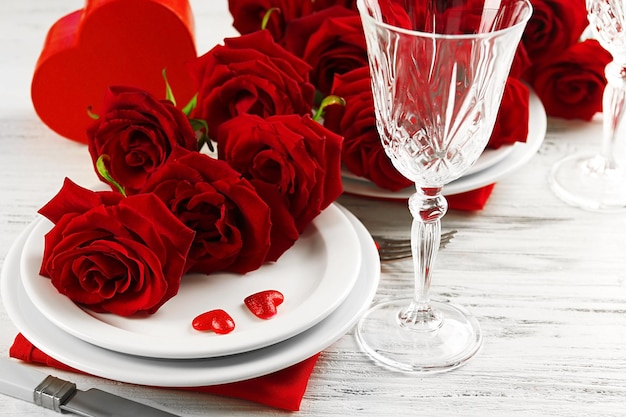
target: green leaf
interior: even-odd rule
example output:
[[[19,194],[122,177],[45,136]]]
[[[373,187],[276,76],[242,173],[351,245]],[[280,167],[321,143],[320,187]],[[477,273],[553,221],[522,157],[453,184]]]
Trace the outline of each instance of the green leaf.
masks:
[[[281,13],[280,8],[276,7],[271,7],[273,8],[268,9],[264,15],[262,21],[261,25],[261,29],[266,29],[269,19],[274,12],[276,12]]]
[[[194,131],[200,131],[204,130],[205,135],[208,131],[208,125],[206,121],[202,119],[189,119],[189,121]]]
[[[198,139],[198,151],[206,144],[211,152],[214,152],[214,148],[211,140],[208,135],[208,125],[206,121],[202,119],[189,119],[190,124],[195,132],[200,132],[200,136]]]
[[[103,154],[97,159],[96,164],[96,168],[99,174],[108,182],[112,185],[125,197],[127,196],[125,191],[123,187],[111,176],[106,167],[105,162],[110,160],[109,155]]]
[[[167,78],[166,71],[164,67],[162,71],[162,76],[164,80],[165,84],[166,99],[170,101],[176,106],[176,101],[171,87]]]
[[[94,120],[98,120],[99,119],[99,115],[93,112],[91,106],[88,106],[87,108],[87,112],[88,116]]]
[[[198,93],[197,92],[182,110],[183,113],[188,117],[195,108],[197,104]]]
[[[341,97],[333,95],[329,95],[323,99],[313,117],[313,121],[314,120],[319,122],[322,117],[326,107],[332,105],[340,105],[345,106],[346,104],[345,100]]]

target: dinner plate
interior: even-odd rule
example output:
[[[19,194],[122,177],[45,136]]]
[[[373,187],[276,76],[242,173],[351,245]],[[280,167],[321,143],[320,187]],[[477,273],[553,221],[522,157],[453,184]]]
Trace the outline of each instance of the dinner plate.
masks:
[[[547,119],[544,107],[536,94],[531,89],[529,105],[529,132],[526,142],[517,142],[508,148],[508,152],[501,154],[502,158],[493,157],[492,163],[484,164],[482,169],[472,171],[456,180],[451,182],[443,187],[443,195],[451,195],[471,191],[493,183],[520,168],[532,158],[540,147],[545,137],[547,125]],[[389,199],[407,199],[416,191],[412,186],[395,192],[381,188],[365,178],[344,175],[342,179],[345,192],[352,194],[370,197]]]
[[[353,215],[342,208],[359,238],[361,255],[357,282],[344,302],[321,322],[305,331],[282,342],[263,348],[240,354],[220,357],[182,360],[176,359],[162,359],[129,355],[95,346],[71,335],[57,327],[36,308],[25,291],[20,278],[20,257],[29,231],[25,230],[14,243],[6,257],[0,277],[0,288],[5,309],[20,332],[46,354],[78,370],[98,376],[127,383],[167,387],[190,387],[234,382],[264,375],[289,367],[325,349],[350,330],[370,305],[377,289],[380,275],[380,262],[374,242],[366,229]]]
[[[464,175],[470,175],[488,168],[503,160],[505,158],[513,151],[515,144],[505,144],[496,149],[486,148],[475,163]]]
[[[183,359],[211,357],[234,354],[261,348],[282,341],[311,327],[326,317],[345,300],[357,279],[361,254],[359,239],[350,221],[338,207],[331,205],[318,216],[289,250],[276,262],[244,275],[230,273],[188,274],[183,277],[178,294],[161,307],[155,314],[129,317],[96,312],[80,307],[56,290],[50,280],[39,275],[42,258],[45,233],[51,229],[52,223],[44,218],[40,218],[27,238],[21,258],[21,275],[24,287],[32,302],[51,322],[72,335],[95,345],[119,352],[142,356]],[[276,315],[267,321],[253,315],[243,303],[244,297],[265,290],[279,290],[285,298]],[[204,312],[218,308],[226,311],[234,320],[236,327],[230,334],[196,331],[191,324],[194,318]]]

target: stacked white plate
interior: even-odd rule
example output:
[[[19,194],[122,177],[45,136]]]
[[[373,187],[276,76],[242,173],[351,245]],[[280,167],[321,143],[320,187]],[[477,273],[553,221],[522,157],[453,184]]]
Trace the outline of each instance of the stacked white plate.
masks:
[[[56,291],[48,279],[39,275],[45,234],[53,225],[44,218],[37,219],[20,235],[7,255],[1,274],[2,299],[7,312],[21,333],[46,354],[81,371],[122,382],[157,386],[184,387],[228,383],[264,375],[293,365],[323,350],[349,331],[371,303],[378,285],[380,266],[375,244],[365,227],[350,213],[334,203],[318,216],[293,247],[276,262],[245,275],[223,273],[208,275],[192,274],[184,276],[179,293],[153,315],[126,318],[110,314],[101,314],[81,308]],[[286,297],[276,316],[269,320],[262,320],[251,314],[242,303],[245,296],[267,289],[280,290]],[[195,331],[191,325],[194,316],[216,308],[225,309],[235,319],[236,329],[227,335]]]
[[[526,142],[516,142],[515,144],[505,145],[497,149],[486,149],[471,169],[462,177],[446,185],[443,189],[444,195],[452,195],[474,190],[493,183],[503,177],[517,170],[530,160],[540,147],[545,137],[547,125],[547,119],[544,107],[535,93],[531,89],[529,107],[529,130]],[[370,181],[364,178],[357,176],[345,170],[342,175],[344,190],[350,194],[389,199],[408,199],[415,191],[414,187],[408,187],[402,190],[394,192],[380,188]]]

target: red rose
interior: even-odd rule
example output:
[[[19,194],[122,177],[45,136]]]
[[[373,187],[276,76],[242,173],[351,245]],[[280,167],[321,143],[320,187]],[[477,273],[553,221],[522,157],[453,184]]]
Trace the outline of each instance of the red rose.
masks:
[[[105,155],[109,156],[108,170],[112,177],[125,188],[128,195],[133,194],[142,187],[148,175],[163,165],[174,149],[180,147],[190,150],[196,150],[198,145],[194,132],[186,116],[168,100],[157,100],[148,92],[130,87],[115,86],[108,89],[105,95],[102,113],[99,118],[87,131],[89,151],[94,165],[100,156]]]
[[[216,271],[228,271],[242,274],[259,268],[264,262],[270,246],[270,214],[268,205],[260,198],[252,185],[226,163],[197,152],[187,152],[181,156],[176,155],[147,181],[141,192],[153,193],[166,204],[176,217],[196,233],[195,237],[187,258],[186,271],[210,274]]]
[[[502,100],[493,131],[487,146],[489,148],[496,149],[505,144],[512,144],[516,142],[526,142],[528,134],[529,106],[530,93],[528,87],[519,80],[515,78],[509,77],[505,87]]]
[[[512,64],[509,74],[510,78],[511,77],[522,79],[527,72],[531,67],[532,63],[524,46],[522,43],[519,43]]]
[[[263,19],[268,11],[273,8],[278,8],[272,14],[265,27],[272,35],[274,39],[279,40],[282,38],[286,22],[302,16],[306,14],[303,10],[304,7],[309,7],[312,2],[297,0],[229,0],[229,10],[233,18],[233,27],[241,34],[247,34],[255,32],[261,29]]]
[[[396,191],[414,184],[395,169],[385,152],[377,130],[373,96],[371,89],[369,67],[363,67],[335,77],[332,94],[342,97],[346,102],[345,106],[328,106],[325,117],[325,126],[337,133],[344,136],[344,142],[342,154],[342,162],[347,169],[357,175],[369,179],[379,187]]]
[[[568,119],[577,119],[590,120],[595,113],[602,110],[602,97],[606,82],[604,72],[606,65],[612,61],[611,55],[594,40],[588,40],[576,44],[552,59],[547,59],[535,66],[534,73],[531,84],[544,106],[548,115]]]
[[[300,232],[325,208],[333,202],[342,192],[340,165],[342,138],[322,126],[307,116],[288,115],[284,116],[273,116],[266,119],[251,115],[243,115],[222,125],[217,136],[219,156],[245,177],[273,185],[282,197]]]
[[[138,195],[125,198],[114,192],[94,192],[83,188],[66,179],[61,191],[39,211],[56,225],[45,235],[45,246],[40,273],[49,278],[57,290],[75,302],[99,312],[108,312],[124,316],[140,313],[153,313],[168,300],[177,294],[187,254],[193,239],[193,231],[184,226],[154,195]]]
[[[289,22],[285,34],[285,46],[296,55],[301,57],[312,66],[311,79],[314,85],[325,95],[329,93],[332,85],[334,74],[341,74],[368,64],[365,38],[360,17],[357,12],[343,7],[336,6],[302,18]]]
[[[279,9],[273,12],[267,24],[266,28],[273,36],[278,41],[282,39],[287,22],[323,9],[336,5],[343,5],[347,7],[351,7],[355,9],[355,0],[316,0],[312,1],[292,0],[229,0],[229,8],[230,12],[233,17],[233,27],[242,34],[246,34],[254,32],[261,29],[262,21],[267,11],[273,8]]]
[[[291,52],[299,57],[303,57],[310,36],[317,31],[324,21],[333,17],[338,17],[353,16],[356,12],[343,7],[336,6],[331,8],[331,10],[326,10],[320,13],[308,14],[303,15],[302,18],[294,19],[288,21],[284,36],[281,43]]]
[[[528,22],[523,35],[522,41],[532,62],[535,63],[541,60],[550,58],[561,53],[577,42],[588,24],[585,0],[531,0],[533,8],[533,14]]]
[[[250,182],[254,187],[260,197],[266,202],[270,209],[271,230],[270,235],[270,247],[266,257],[266,262],[271,262],[275,261],[287,250],[292,247],[299,237],[299,232],[295,223],[295,220],[290,212],[283,195],[280,192],[274,185],[259,179],[251,178]]]
[[[414,30],[416,22],[423,22],[423,18],[426,7],[415,2],[412,3],[412,6],[420,6],[409,17],[409,12],[411,11],[403,1],[397,0],[381,0],[377,3],[380,9],[380,18],[383,22],[393,26],[410,30]]]
[[[198,103],[195,112],[196,116],[207,121],[209,129],[208,135],[214,138],[220,124],[240,114],[254,114],[263,117],[278,114],[311,114],[315,88],[309,81],[309,65],[274,42],[269,32],[264,30],[239,37],[226,39],[224,46],[218,45],[195,61],[191,69],[199,87]]]

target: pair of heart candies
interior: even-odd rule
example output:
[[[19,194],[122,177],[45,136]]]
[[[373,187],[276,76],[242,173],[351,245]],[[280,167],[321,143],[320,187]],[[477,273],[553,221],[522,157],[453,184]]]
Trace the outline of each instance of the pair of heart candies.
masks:
[[[269,319],[277,314],[277,307],[285,301],[283,294],[275,290],[266,290],[250,295],[244,299],[244,303],[249,310],[256,316],[262,319]],[[192,322],[192,327],[199,331],[212,331],[218,334],[226,334],[232,332],[235,327],[235,322],[227,312],[222,309],[214,309],[201,314],[194,318]]]

